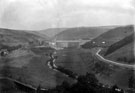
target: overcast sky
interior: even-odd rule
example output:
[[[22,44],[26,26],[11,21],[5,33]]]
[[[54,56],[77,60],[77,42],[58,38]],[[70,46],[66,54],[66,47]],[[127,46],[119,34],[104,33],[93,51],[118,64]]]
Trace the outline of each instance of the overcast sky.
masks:
[[[37,30],[55,27],[64,27],[93,26],[112,25],[122,25],[131,24],[133,23],[133,19],[135,8],[135,0],[0,0],[0,27],[12,28],[17,29],[24,29],[28,30],[30,29]]]

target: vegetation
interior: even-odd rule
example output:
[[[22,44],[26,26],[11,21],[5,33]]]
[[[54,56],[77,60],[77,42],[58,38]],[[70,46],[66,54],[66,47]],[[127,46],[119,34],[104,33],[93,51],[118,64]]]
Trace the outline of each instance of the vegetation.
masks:
[[[129,59],[126,57],[121,57],[117,58],[117,61],[121,62],[125,62],[129,64],[134,63],[135,61],[135,59],[133,58]]]
[[[36,54],[40,54],[39,55],[43,54],[47,54],[51,53],[55,51],[55,49],[50,47],[39,47],[41,48],[32,47],[31,50],[33,52]]]
[[[2,44],[0,44],[0,50],[5,49],[9,52],[13,51],[17,49],[22,48],[22,45],[13,46],[9,46]]]
[[[132,75],[129,79],[129,88],[134,88],[135,90],[135,77],[133,76]]]
[[[58,66],[57,70],[65,74],[65,75],[69,75],[67,76],[74,79],[76,79],[78,75],[75,73],[71,71],[60,66]]]
[[[12,92],[11,91],[18,91],[17,93],[123,93],[125,92],[121,89],[116,85],[115,85],[111,87],[107,87],[102,84],[99,83],[94,74],[90,73],[86,73],[86,75],[81,75],[77,78],[77,82],[71,85],[68,82],[64,81],[63,82],[61,85],[58,85],[54,88],[50,89],[42,90],[40,85],[36,88],[38,89],[33,89],[22,85],[16,82],[14,82],[14,83],[14,87],[12,87],[13,85],[9,84],[11,85],[10,91],[10,92],[7,91],[9,90],[6,90],[6,86],[5,88],[4,86],[2,92],[10,93]],[[13,92],[15,93],[17,92]]]

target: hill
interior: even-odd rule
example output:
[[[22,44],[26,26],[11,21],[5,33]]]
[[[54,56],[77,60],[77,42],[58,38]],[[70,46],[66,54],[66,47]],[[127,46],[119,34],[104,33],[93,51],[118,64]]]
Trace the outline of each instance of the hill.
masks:
[[[77,27],[75,28],[70,28],[65,30],[61,32],[56,35],[55,36],[54,38],[58,40],[69,40],[84,39],[91,39],[96,37],[100,35],[100,34],[105,32],[112,28],[113,27],[108,28],[110,27]]]
[[[32,43],[38,43],[42,41],[46,41],[46,38],[44,37],[42,37],[38,35],[31,33],[27,31],[17,30],[10,29],[0,28],[0,43],[3,44],[12,46],[13,45],[25,44]]]
[[[132,34],[119,41],[113,44],[109,47],[108,48],[108,49],[103,50],[104,52],[104,56],[108,59],[115,60],[113,61],[118,61],[131,64],[134,63],[135,58],[134,53],[134,41],[135,39],[134,34]]]
[[[49,28],[49,29],[38,31],[39,33],[47,36],[51,38],[52,37],[53,37],[57,34],[67,29],[68,28]]]
[[[49,39],[50,41],[50,37],[46,35],[41,33],[38,31],[31,31],[27,32],[38,36],[42,38],[43,38],[48,41]]]
[[[106,57],[107,55],[112,53],[113,52],[126,45],[134,41],[134,34],[132,34],[119,41],[115,43],[110,46],[105,54]]]
[[[106,56],[107,59],[108,57],[108,59],[117,61],[126,63],[130,64],[134,64],[135,60],[134,50],[134,46],[133,42],[131,43],[130,43],[124,46],[117,50]]]
[[[126,26],[121,26],[110,30],[102,34],[91,41],[86,43],[83,45],[81,46],[84,48],[100,47],[107,47],[113,44],[114,43],[119,41],[133,33],[134,33],[134,29],[133,25],[130,25]]]

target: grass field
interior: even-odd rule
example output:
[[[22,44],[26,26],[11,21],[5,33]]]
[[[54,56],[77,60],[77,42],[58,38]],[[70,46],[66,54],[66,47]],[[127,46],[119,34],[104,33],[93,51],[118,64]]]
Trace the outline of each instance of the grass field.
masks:
[[[73,79],[69,78],[62,73],[60,72],[55,71],[49,68],[47,64],[47,60],[50,59],[44,54],[48,53],[46,51],[42,51],[40,50],[41,53],[36,53],[35,51],[33,52],[29,50],[31,52],[22,52],[27,54],[26,55],[22,54],[19,56],[13,57],[12,55],[10,58],[10,56],[3,58],[0,59],[0,76],[4,76],[12,78],[27,84],[29,84],[35,87],[39,86],[40,84],[42,88],[52,88],[60,84],[64,81],[68,81],[71,84],[75,82]],[[87,71],[88,72],[94,72],[99,81],[100,82],[104,84],[112,85],[116,84],[122,88],[127,88],[128,84],[128,78],[132,75],[133,72],[129,70],[103,63],[96,59],[92,53],[92,50],[80,49],[66,49],[62,50],[58,50],[56,56],[57,54],[58,58],[55,63],[56,65],[61,66],[74,72],[80,75],[85,75]],[[17,54],[15,53],[14,53],[15,55]]]
[[[43,54],[45,53],[43,53],[36,55],[36,53],[33,54],[35,55],[28,55],[16,57],[10,58],[9,57],[3,58],[0,60],[0,76],[4,76],[12,78],[20,81],[27,84],[33,85],[34,87],[38,87],[38,85],[41,85],[41,87],[46,88],[52,88],[59,84],[61,84],[64,80],[69,82],[71,83],[75,82],[73,80],[67,77],[61,73],[59,72],[57,72],[49,68],[46,61],[48,60],[48,57]],[[44,52],[46,51],[41,51]],[[10,64],[13,63],[15,64]],[[27,59],[28,58],[30,59]]]
[[[94,63],[92,61],[93,59],[91,57],[90,51],[88,51],[81,49],[64,49],[66,50],[61,50],[57,52],[58,59],[56,61],[56,65],[61,66],[68,69],[72,70],[74,72],[80,74],[78,75],[82,75],[87,74],[85,73],[90,70],[89,69],[90,64]],[[81,58],[83,57],[86,57],[86,59]]]
[[[5,79],[0,79],[0,93],[27,93],[22,91],[20,92],[21,91],[16,89],[16,86],[12,81]],[[7,87],[7,85],[8,85],[8,86]]]
[[[120,87],[125,89],[126,88],[128,87],[128,80],[130,76],[134,75],[132,71],[127,69],[125,69],[121,67],[113,66],[100,61],[96,59],[92,53],[93,50],[76,49],[67,49],[63,50],[57,52],[58,59],[56,61],[56,65],[61,66],[62,66],[73,71],[74,72],[78,73],[79,75],[83,75],[87,72],[91,72],[95,73],[96,76],[100,83],[104,83],[103,84],[111,86],[112,85],[116,84]]]

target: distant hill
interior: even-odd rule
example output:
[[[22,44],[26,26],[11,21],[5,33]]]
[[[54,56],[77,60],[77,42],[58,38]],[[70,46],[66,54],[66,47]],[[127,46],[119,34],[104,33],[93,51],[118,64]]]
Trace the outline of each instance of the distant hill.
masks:
[[[75,28],[70,28],[65,30],[61,32],[56,35],[55,36],[54,38],[58,40],[68,40],[83,39],[91,39],[96,37],[100,35],[100,34],[105,32],[111,29],[113,27],[108,28],[110,27],[77,27]]]
[[[55,36],[57,34],[67,29],[68,28],[49,28],[49,29],[38,31],[39,33],[47,36],[51,38]]]
[[[27,33],[31,33],[40,37],[45,39],[46,40],[50,40],[50,37],[46,35],[41,33],[38,31],[30,31]]]
[[[84,48],[100,47],[107,47],[113,44],[114,43],[119,41],[133,33],[134,33],[134,26],[133,25],[129,25],[127,26],[123,26],[112,29],[102,34],[91,41],[86,43],[83,45],[81,46]]]
[[[13,46],[11,45],[25,44],[30,42],[37,43],[41,41],[46,41],[46,40],[45,36],[44,38],[38,35],[31,33],[27,32],[29,31],[24,31],[20,30],[22,31],[17,30],[9,29],[0,28],[0,43],[2,44],[9,45]]]

